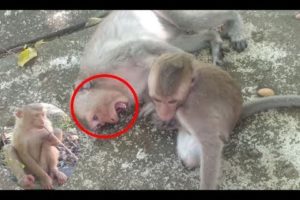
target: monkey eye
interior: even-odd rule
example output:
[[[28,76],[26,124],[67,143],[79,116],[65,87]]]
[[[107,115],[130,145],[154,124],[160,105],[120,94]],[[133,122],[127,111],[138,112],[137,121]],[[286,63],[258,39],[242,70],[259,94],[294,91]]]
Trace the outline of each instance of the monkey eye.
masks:
[[[85,85],[82,85],[84,86],[80,88],[79,91],[82,91],[91,89],[93,87],[93,83],[91,82],[86,83]]]
[[[169,104],[173,104],[177,103],[177,100],[172,100],[168,101]]]
[[[95,114],[92,119],[92,120],[97,121],[98,119],[98,118]]]
[[[156,98],[154,98],[152,99],[156,102],[160,102],[162,101]]]

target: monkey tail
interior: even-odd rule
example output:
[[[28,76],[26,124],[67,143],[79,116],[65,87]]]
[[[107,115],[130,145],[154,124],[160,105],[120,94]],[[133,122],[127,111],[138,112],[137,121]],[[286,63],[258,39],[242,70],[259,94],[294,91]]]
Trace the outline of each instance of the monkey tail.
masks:
[[[278,108],[283,107],[300,107],[300,95],[279,95],[277,96],[263,97],[263,98],[248,102],[243,105],[243,111],[242,109],[241,119],[247,118],[248,117],[258,112],[264,111],[270,109]]]

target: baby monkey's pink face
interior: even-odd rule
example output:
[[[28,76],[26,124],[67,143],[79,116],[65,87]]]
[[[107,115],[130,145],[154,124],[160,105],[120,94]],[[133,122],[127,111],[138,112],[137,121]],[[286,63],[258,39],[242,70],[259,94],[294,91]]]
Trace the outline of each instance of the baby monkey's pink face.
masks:
[[[119,122],[118,113],[128,108],[129,104],[129,98],[123,92],[118,89],[107,89],[96,87],[89,88],[85,88],[78,92],[77,96],[75,97],[74,106],[75,113],[78,118],[85,121],[88,126],[88,128],[94,131],[98,130],[106,124],[115,124]]]
[[[162,121],[166,121],[166,122],[171,120],[175,117],[177,109],[182,105],[187,97],[190,88],[192,84],[191,80],[186,84],[182,84],[176,89],[174,93],[167,96],[162,95],[158,92],[159,90],[157,89],[161,86],[158,85],[156,80],[157,78],[152,76],[152,74],[150,74],[149,79],[149,86],[148,84],[149,92],[149,96],[150,96],[155,107],[156,112],[158,116]]]
[[[156,112],[158,116],[162,121],[166,121],[167,122],[171,120],[175,117],[177,109],[183,104],[188,94],[189,88],[192,86],[182,84],[172,95],[166,96],[160,95],[157,93],[150,86],[149,89],[149,93],[153,103],[154,103]]]
[[[180,100],[176,99],[171,96],[167,97],[166,97],[155,96],[151,97],[155,106],[155,109],[159,118],[163,121],[169,121],[175,117],[176,111],[178,107]]]
[[[184,103],[189,93],[190,89],[194,85],[193,71],[192,64],[191,66],[190,56],[187,56],[179,54],[164,54],[153,64],[149,74],[148,81],[148,89],[149,95],[155,107],[156,112],[159,118],[163,121],[167,122],[171,120],[175,117],[177,109]]]
[[[23,122],[31,127],[35,128],[40,129],[44,128],[48,120],[46,115],[46,111],[41,108],[41,109],[30,110],[26,109],[27,110],[21,109],[17,110],[16,115],[17,118],[21,120],[23,120]]]

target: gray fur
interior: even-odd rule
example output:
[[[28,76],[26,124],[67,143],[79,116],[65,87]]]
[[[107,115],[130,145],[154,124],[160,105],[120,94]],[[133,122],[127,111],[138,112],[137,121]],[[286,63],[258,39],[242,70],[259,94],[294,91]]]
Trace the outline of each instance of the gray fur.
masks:
[[[265,97],[248,102],[243,105],[243,108],[241,116],[240,115],[241,120],[246,118],[256,113],[270,109],[278,108],[283,107],[300,107],[300,96],[298,95],[283,95],[281,96],[275,96]]]

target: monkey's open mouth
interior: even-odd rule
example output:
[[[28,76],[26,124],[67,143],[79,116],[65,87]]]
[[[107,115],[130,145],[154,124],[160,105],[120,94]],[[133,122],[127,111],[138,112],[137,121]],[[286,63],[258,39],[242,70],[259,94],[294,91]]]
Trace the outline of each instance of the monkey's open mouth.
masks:
[[[118,102],[115,104],[115,108],[117,113],[122,113],[120,112],[126,111],[126,110],[128,107],[128,102]]]

